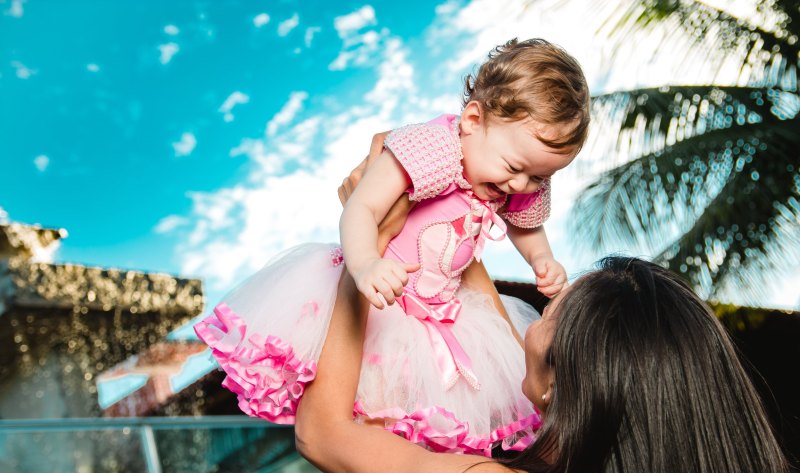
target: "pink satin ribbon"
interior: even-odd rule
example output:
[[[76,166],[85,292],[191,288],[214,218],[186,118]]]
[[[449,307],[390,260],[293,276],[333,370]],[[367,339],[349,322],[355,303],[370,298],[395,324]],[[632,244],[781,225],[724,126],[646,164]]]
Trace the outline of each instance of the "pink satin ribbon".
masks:
[[[481,230],[476,240],[474,256],[476,260],[480,262],[486,240],[499,241],[505,238],[507,230],[507,226],[500,216],[485,202],[481,201],[483,207],[481,217],[473,217],[473,221],[481,224]],[[497,226],[502,232],[497,238],[491,236],[490,231],[493,225]]]
[[[354,414],[364,416],[371,419],[383,419],[392,423],[383,428],[388,431],[399,435],[413,443],[424,446],[435,452],[481,454],[491,458],[491,448],[499,441],[502,449],[520,451],[528,447],[536,439],[532,432],[541,426],[541,416],[536,412],[515,422],[500,427],[483,437],[469,437],[469,423],[460,421],[453,413],[439,406],[433,406],[421,409],[410,414],[398,407],[382,410],[371,414],[366,412],[360,402],[354,404]],[[432,426],[430,420],[437,415],[450,421],[450,427],[444,430]],[[511,438],[522,431],[526,433],[511,444]],[[436,422],[440,427],[443,422]]]
[[[427,330],[429,339],[432,346],[436,361],[442,375],[442,381],[446,391],[454,386],[460,374],[476,390],[480,389],[480,384],[472,369],[471,359],[456,338],[449,326],[454,323],[461,309],[461,302],[455,298],[447,302],[436,304],[429,304],[410,292],[406,292],[402,296],[398,297],[397,301],[407,314],[416,318],[422,322]]]

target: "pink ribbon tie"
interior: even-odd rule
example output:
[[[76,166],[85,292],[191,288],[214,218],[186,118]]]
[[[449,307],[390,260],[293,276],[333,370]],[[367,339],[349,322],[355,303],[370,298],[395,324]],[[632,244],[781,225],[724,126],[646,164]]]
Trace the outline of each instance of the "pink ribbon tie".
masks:
[[[482,213],[480,217],[475,218],[475,223],[480,223],[481,229],[476,241],[474,256],[476,260],[480,262],[486,239],[494,241],[500,241],[505,238],[507,230],[507,226],[500,216],[484,202],[482,202],[483,206]],[[493,225],[497,226],[502,232],[497,238],[491,236],[490,231]]]
[[[433,349],[436,361],[442,375],[442,381],[446,390],[452,388],[458,380],[459,375],[463,377],[473,389],[480,390],[480,384],[472,369],[472,363],[470,358],[451,330],[450,325],[454,323],[457,316],[461,309],[461,302],[457,299],[438,304],[429,304],[413,294],[408,292],[400,296],[397,301],[407,314],[416,318],[423,323],[427,330],[429,339]]]

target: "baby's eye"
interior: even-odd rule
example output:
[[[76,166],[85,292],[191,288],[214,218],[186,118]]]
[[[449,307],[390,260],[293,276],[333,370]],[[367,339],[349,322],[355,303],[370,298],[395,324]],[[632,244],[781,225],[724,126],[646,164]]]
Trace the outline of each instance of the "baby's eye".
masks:
[[[510,165],[508,165],[508,171],[515,174],[521,172],[521,170],[515,168]]]

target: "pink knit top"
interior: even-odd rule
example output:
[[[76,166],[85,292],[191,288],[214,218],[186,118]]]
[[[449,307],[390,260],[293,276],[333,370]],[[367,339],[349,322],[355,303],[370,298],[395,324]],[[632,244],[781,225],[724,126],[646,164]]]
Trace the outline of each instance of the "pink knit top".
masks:
[[[393,131],[386,138],[385,145],[395,156],[411,178],[412,186],[409,190],[410,200],[419,201],[439,195],[452,184],[466,190],[471,189],[471,185],[463,178],[462,155],[457,115],[442,115],[426,123],[408,125]],[[515,194],[494,203],[500,209],[499,214],[508,222],[520,228],[537,228],[550,216],[550,178],[543,182],[539,190],[531,194]]]
[[[405,292],[421,299],[427,304],[443,304],[453,299],[461,281],[461,274],[474,258],[479,260],[486,240],[498,240],[505,236],[506,225],[503,219],[522,228],[534,228],[542,224],[549,214],[549,180],[535,193],[488,201],[480,200],[471,190],[471,185],[463,178],[462,155],[456,115],[443,115],[427,123],[406,126],[390,133],[385,140],[385,145],[396,157],[410,177],[411,185],[408,191],[411,199],[419,202],[411,211],[401,232],[389,244],[384,256],[408,263],[421,263],[421,269],[411,275]],[[492,227],[500,228],[499,237],[490,233]]]

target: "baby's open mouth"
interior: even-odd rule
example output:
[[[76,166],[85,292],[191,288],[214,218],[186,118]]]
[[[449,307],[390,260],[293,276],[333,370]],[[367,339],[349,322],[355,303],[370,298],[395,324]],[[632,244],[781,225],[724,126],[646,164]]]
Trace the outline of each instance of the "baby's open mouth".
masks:
[[[487,188],[490,199],[491,200],[495,200],[504,196],[505,194],[498,186],[492,183],[488,183]]]

